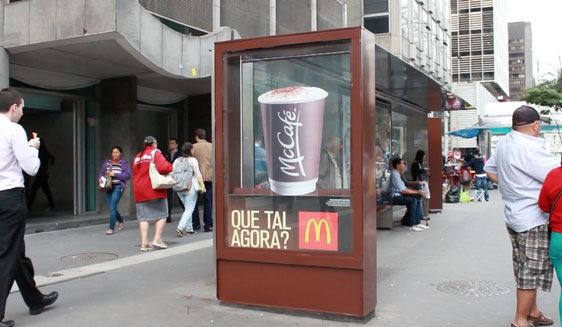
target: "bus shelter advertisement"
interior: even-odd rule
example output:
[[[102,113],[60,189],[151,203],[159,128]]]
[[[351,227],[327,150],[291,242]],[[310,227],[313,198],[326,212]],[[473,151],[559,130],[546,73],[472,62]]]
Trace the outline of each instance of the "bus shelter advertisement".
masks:
[[[301,251],[307,250],[346,253],[352,252],[352,235],[351,210],[349,206],[349,199],[337,199],[326,197],[294,197],[229,195],[229,205],[225,219],[226,233],[225,245],[228,247]],[[319,211],[319,202],[329,206],[327,211]]]

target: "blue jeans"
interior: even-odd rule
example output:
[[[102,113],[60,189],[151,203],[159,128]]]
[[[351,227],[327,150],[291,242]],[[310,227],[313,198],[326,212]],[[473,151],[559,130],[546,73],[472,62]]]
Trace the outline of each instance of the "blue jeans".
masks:
[[[488,188],[487,177],[476,177],[475,184],[476,192],[481,192],[482,188],[484,191],[485,200],[488,200],[489,198]]]
[[[122,223],[123,219],[118,211],[117,207],[120,200],[123,194],[121,185],[114,185],[112,189],[107,192],[106,195],[110,214],[110,218],[109,229],[114,230],[116,222]]]
[[[192,214],[197,202],[198,192],[192,187],[187,191],[181,192],[177,192],[177,194],[184,207],[184,211],[180,220],[178,224],[177,229],[183,231],[187,231],[191,232],[193,229]]]
[[[407,218],[406,225],[410,227],[416,225],[420,224],[420,220],[423,216],[423,212],[421,207],[422,203],[422,200],[410,195],[400,195],[398,196],[393,196],[392,201],[392,205],[405,205],[407,208]]]

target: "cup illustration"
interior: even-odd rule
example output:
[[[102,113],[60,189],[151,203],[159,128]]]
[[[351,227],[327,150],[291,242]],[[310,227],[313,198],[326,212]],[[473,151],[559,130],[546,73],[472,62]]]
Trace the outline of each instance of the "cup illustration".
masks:
[[[259,96],[258,101],[260,102],[268,171],[268,177],[272,191],[281,195],[302,195],[315,191],[318,178],[319,162],[320,158],[325,100],[328,95],[323,89],[315,87],[293,86],[272,90]]]

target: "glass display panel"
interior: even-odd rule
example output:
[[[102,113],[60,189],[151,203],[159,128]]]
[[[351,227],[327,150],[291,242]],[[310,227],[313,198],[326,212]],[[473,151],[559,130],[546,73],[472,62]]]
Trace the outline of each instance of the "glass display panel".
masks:
[[[246,53],[242,56],[233,54],[228,59],[229,82],[238,74],[239,87],[228,87],[239,90],[239,94],[229,92],[227,103],[228,131],[224,137],[226,165],[229,174],[224,181],[228,188],[224,243],[226,247],[299,251],[323,251],[348,254],[353,251],[350,189],[352,185],[351,174],[351,111],[350,92],[351,64],[349,44],[339,41],[307,47],[297,46]]]
[[[377,197],[377,206],[390,204],[390,196],[391,196],[389,187],[391,150],[391,131],[390,106],[386,103],[377,100],[376,107],[376,149],[375,153],[376,157],[376,167]]]

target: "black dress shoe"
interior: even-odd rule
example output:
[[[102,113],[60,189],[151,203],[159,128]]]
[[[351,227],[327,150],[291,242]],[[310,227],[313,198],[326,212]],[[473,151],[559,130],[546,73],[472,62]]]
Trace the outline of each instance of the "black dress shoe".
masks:
[[[30,307],[29,313],[32,315],[37,315],[43,312],[46,306],[48,306],[52,304],[57,300],[59,293],[55,291],[47,295],[43,295],[43,299],[42,304],[36,306]]]
[[[206,231],[204,232],[212,232],[213,230],[213,228],[211,227],[203,229]]]
[[[6,320],[8,321],[4,321],[0,322],[0,327],[11,327],[15,326],[15,322],[12,320]]]

